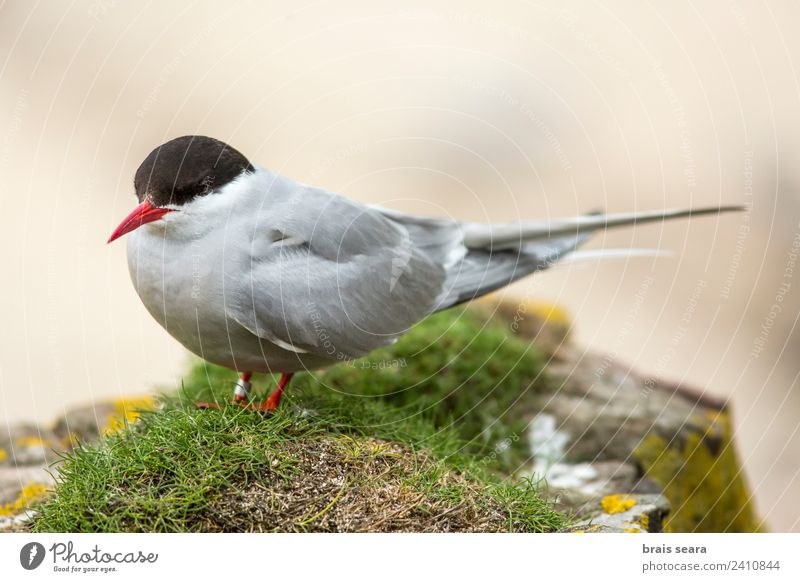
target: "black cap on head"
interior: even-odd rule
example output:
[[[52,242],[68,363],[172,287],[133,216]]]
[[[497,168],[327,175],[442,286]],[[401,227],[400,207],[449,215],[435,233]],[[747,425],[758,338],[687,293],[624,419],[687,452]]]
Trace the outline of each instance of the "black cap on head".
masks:
[[[184,136],[169,141],[153,150],[142,163],[135,174],[134,183],[136,194],[140,202],[148,198],[154,206],[182,205],[230,182],[244,171],[253,171],[254,167],[241,153],[221,141],[206,136]]]

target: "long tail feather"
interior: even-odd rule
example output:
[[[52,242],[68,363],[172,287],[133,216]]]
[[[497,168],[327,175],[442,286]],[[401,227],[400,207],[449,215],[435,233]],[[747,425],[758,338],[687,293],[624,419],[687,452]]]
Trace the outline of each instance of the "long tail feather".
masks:
[[[609,248],[602,249],[579,251],[575,251],[565,256],[557,263],[554,266],[571,264],[579,262],[608,259],[668,257],[674,256],[674,252],[667,250],[636,248]]]
[[[677,218],[719,214],[725,212],[745,210],[745,206],[722,206],[708,208],[591,215],[548,221],[529,221],[498,225],[464,224],[464,243],[468,248],[495,249],[517,248],[523,243],[562,236],[587,234],[599,230],[628,225],[662,221]]]

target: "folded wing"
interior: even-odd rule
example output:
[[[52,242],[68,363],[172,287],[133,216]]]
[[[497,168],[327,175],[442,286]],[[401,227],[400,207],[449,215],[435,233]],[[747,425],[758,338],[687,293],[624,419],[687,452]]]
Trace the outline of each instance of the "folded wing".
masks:
[[[415,246],[407,230],[374,209],[324,191],[276,178],[263,205],[270,213],[252,234],[251,251],[236,264],[231,262],[230,277],[226,277],[226,309],[228,316],[253,333],[286,349],[338,359],[357,357],[389,344],[432,311],[441,293],[446,276],[445,269]]]

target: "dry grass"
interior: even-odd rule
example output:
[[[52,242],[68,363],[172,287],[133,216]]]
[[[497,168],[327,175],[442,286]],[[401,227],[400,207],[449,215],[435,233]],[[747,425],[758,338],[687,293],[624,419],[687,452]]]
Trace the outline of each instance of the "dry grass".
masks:
[[[484,488],[443,467],[423,453],[415,453],[407,447],[368,438],[338,438],[299,443],[287,442],[275,452],[296,462],[297,475],[288,478],[265,469],[262,481],[251,483],[245,487],[235,486],[225,493],[220,503],[207,516],[206,531],[370,532],[486,532],[509,531],[508,517],[501,503],[487,494]]]

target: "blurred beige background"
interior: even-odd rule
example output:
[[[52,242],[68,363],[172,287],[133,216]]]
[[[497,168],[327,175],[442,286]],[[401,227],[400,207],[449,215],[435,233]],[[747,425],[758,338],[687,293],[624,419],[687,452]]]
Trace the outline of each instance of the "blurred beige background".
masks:
[[[608,260],[567,265],[518,284],[510,293],[562,304],[575,316],[577,340],[645,371],[700,387],[733,401],[738,443],[759,508],[773,530],[800,530],[799,348],[800,251],[800,40],[795,31],[800,9],[794,1],[621,2],[272,2],[123,3],[112,0],[36,3],[14,0],[0,6],[0,176],[3,202],[0,235],[0,420],[49,419],[66,407],[92,399],[140,392],[155,385],[175,385],[187,361],[186,352],[147,315],[129,283],[123,243],[105,246],[106,237],[135,204],[131,176],[154,146],[182,134],[209,134],[231,143],[258,164],[363,200],[421,213],[492,222],[571,215],[599,208],[617,211],[738,203],[752,207],[749,213],[628,229],[597,238],[588,248],[641,247],[674,251],[673,258]]]

